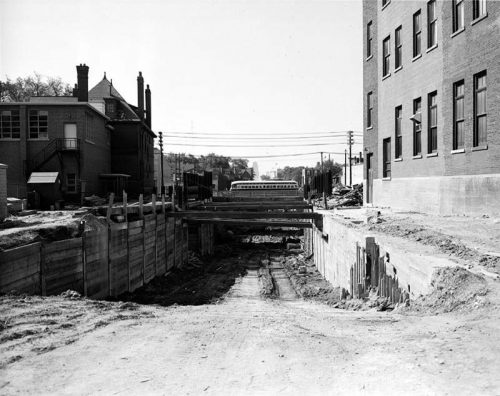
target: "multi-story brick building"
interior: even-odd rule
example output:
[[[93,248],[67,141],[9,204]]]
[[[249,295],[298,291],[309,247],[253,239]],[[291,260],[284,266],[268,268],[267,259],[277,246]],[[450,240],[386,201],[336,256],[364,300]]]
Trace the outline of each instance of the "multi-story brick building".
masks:
[[[384,0],[363,2],[364,45],[363,49],[364,71],[364,92],[365,202],[400,209],[446,214],[500,214],[500,74],[500,2],[483,0],[425,1],[409,1]]]
[[[134,194],[146,193],[152,194],[154,186],[154,157],[153,148],[155,135],[151,128],[151,91],[148,84],[144,91],[144,81],[141,71],[137,78],[138,106],[134,106],[126,102],[110,81],[104,76],[102,80],[88,92],[90,104],[110,118],[108,123],[112,129],[111,138],[111,172],[118,174],[125,174],[131,176],[128,180],[128,192]]]
[[[8,196],[24,198],[36,187],[27,183],[33,172],[58,172],[58,193],[45,198],[46,203],[60,198],[72,202],[81,202],[83,196],[95,194],[103,195],[118,188],[121,193],[122,181],[128,181],[127,191],[134,193],[151,193],[153,185],[153,140],[155,136],[151,129],[151,99],[149,87],[146,91],[146,119],[144,119],[144,92],[141,75],[139,81],[139,106],[135,107],[128,104],[105,78],[89,92],[88,87],[88,66],[80,64],[77,68],[78,83],[72,97],[32,97],[29,102],[13,103],[0,103],[0,162],[8,165]]]

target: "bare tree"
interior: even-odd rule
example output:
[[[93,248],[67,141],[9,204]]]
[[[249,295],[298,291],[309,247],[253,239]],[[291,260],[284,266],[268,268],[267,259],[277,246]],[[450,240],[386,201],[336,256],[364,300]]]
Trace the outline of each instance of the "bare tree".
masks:
[[[37,96],[72,96],[72,89],[69,84],[63,82],[60,77],[46,77],[34,71],[34,74],[26,77],[17,77],[14,81],[7,77],[5,81],[0,81],[0,101],[5,102],[21,102],[28,101],[30,97]]]

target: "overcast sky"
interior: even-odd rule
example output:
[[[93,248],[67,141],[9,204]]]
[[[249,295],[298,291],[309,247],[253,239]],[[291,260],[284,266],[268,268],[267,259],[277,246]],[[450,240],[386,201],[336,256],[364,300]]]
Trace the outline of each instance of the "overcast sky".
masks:
[[[136,76],[140,70],[152,91],[152,118],[154,131],[223,134],[212,140],[194,139],[195,135],[182,139],[170,137],[165,139],[165,151],[205,154],[212,152],[225,155],[250,157],[255,156],[325,151],[344,152],[345,137],[289,140],[255,139],[261,134],[265,137],[279,137],[280,132],[308,136],[325,131],[362,130],[362,26],[361,1],[313,0],[115,0],[0,0],[0,78],[26,76],[34,71],[50,76],[58,76],[72,85],[76,82],[76,64],[85,63],[89,66],[89,88],[101,80],[105,71],[118,91],[132,104],[137,104]],[[321,158],[319,154],[298,157],[258,159],[261,171],[277,165],[312,165]],[[215,145],[248,145],[245,147],[198,147],[208,143]],[[248,147],[251,143],[269,147]],[[343,161],[343,155],[335,155],[337,161]],[[224,136],[240,140],[225,140]],[[250,136],[254,140],[241,140]],[[181,147],[172,143],[185,143]]]

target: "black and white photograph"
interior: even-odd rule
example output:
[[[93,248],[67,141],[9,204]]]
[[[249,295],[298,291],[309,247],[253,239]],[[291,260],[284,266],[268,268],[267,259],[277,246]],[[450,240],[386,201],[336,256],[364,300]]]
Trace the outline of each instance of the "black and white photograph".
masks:
[[[243,395],[336,395],[500,396],[500,0],[0,0],[0,395]]]

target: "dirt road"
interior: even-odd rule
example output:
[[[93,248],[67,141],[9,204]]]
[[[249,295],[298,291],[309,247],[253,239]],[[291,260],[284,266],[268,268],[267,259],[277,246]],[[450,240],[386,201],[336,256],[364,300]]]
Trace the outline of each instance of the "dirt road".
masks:
[[[403,315],[392,312],[358,312],[339,310],[320,303],[299,300],[284,283],[279,269],[271,257],[271,265],[278,274],[277,288],[283,291],[283,298],[262,298],[262,281],[254,261],[218,303],[193,306],[137,306],[131,315],[76,335],[70,344],[60,343],[53,349],[41,354],[27,354],[20,360],[6,365],[0,371],[0,394],[86,394],[245,395],[317,395],[395,394],[406,395],[499,395],[500,390],[500,312],[496,306],[467,313],[455,313],[432,316]],[[85,307],[87,316],[94,309],[91,305]]]

